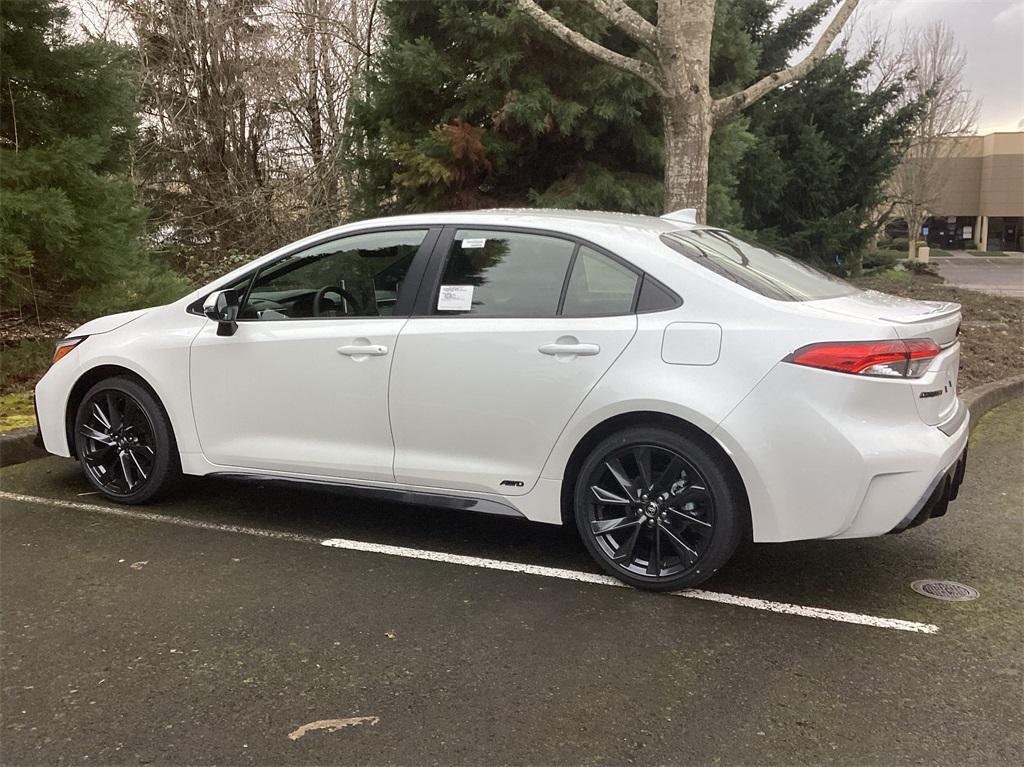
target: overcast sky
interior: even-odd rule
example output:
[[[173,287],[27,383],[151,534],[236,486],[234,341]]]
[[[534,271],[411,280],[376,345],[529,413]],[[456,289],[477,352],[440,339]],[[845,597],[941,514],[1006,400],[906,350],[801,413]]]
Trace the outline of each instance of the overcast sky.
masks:
[[[948,24],[967,53],[965,82],[982,102],[977,128],[979,133],[1024,130],[1024,0],[861,0],[858,23],[884,25],[891,21],[894,30],[901,31],[905,24],[915,27],[922,27],[935,20],[942,20]],[[787,0],[787,6],[805,7],[809,0]]]

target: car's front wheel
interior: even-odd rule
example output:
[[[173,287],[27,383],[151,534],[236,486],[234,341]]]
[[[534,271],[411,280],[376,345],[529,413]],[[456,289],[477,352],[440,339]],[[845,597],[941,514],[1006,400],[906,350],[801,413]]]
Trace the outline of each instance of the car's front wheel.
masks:
[[[742,536],[748,516],[742,489],[721,458],[702,444],[682,434],[659,427],[634,427],[610,436],[596,445],[581,466],[575,491],[575,519],[585,546],[605,571],[636,587],[660,591],[675,590],[700,584],[721,568],[732,556]]]
[[[115,377],[97,383],[87,391],[77,410],[74,429],[77,455],[89,482],[106,497],[122,503],[134,504],[146,502],[167,489],[180,475],[180,463],[170,423],[162,406],[146,388],[127,378]]]

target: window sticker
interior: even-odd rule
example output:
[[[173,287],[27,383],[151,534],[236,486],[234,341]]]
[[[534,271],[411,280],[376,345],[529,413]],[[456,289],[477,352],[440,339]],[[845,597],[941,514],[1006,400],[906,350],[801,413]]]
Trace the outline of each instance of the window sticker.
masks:
[[[485,247],[487,240],[486,238],[473,238],[471,239],[465,239],[461,241],[461,245],[462,249],[476,249]]]
[[[474,288],[472,285],[441,285],[437,306],[438,311],[468,311],[472,309],[472,303]]]

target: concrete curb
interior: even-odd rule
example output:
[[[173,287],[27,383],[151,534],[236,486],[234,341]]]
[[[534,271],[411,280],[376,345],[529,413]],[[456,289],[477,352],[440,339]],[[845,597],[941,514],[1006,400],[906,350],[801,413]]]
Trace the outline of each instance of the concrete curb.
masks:
[[[963,393],[962,398],[970,408],[970,430],[974,428],[978,421],[990,410],[1016,397],[1024,395],[1024,374],[972,388]],[[36,428],[17,429],[0,436],[0,468],[20,463],[47,455],[45,451],[34,444]]]
[[[0,468],[20,463],[47,455],[46,451],[36,446],[34,442],[37,433],[35,427],[17,429],[0,435]]]
[[[990,410],[1016,397],[1024,395],[1024,374],[1022,374],[972,388],[963,393],[962,398],[970,409],[970,426],[972,430],[980,419]]]

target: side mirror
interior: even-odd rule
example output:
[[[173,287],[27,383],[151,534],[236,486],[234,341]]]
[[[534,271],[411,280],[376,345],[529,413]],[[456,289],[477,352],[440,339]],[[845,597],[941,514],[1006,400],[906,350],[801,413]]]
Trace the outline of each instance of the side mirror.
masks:
[[[228,289],[213,292],[204,300],[203,310],[206,317],[214,321],[218,322],[217,335],[222,336],[230,336],[234,334],[237,328],[237,319],[241,298],[240,291]]]

